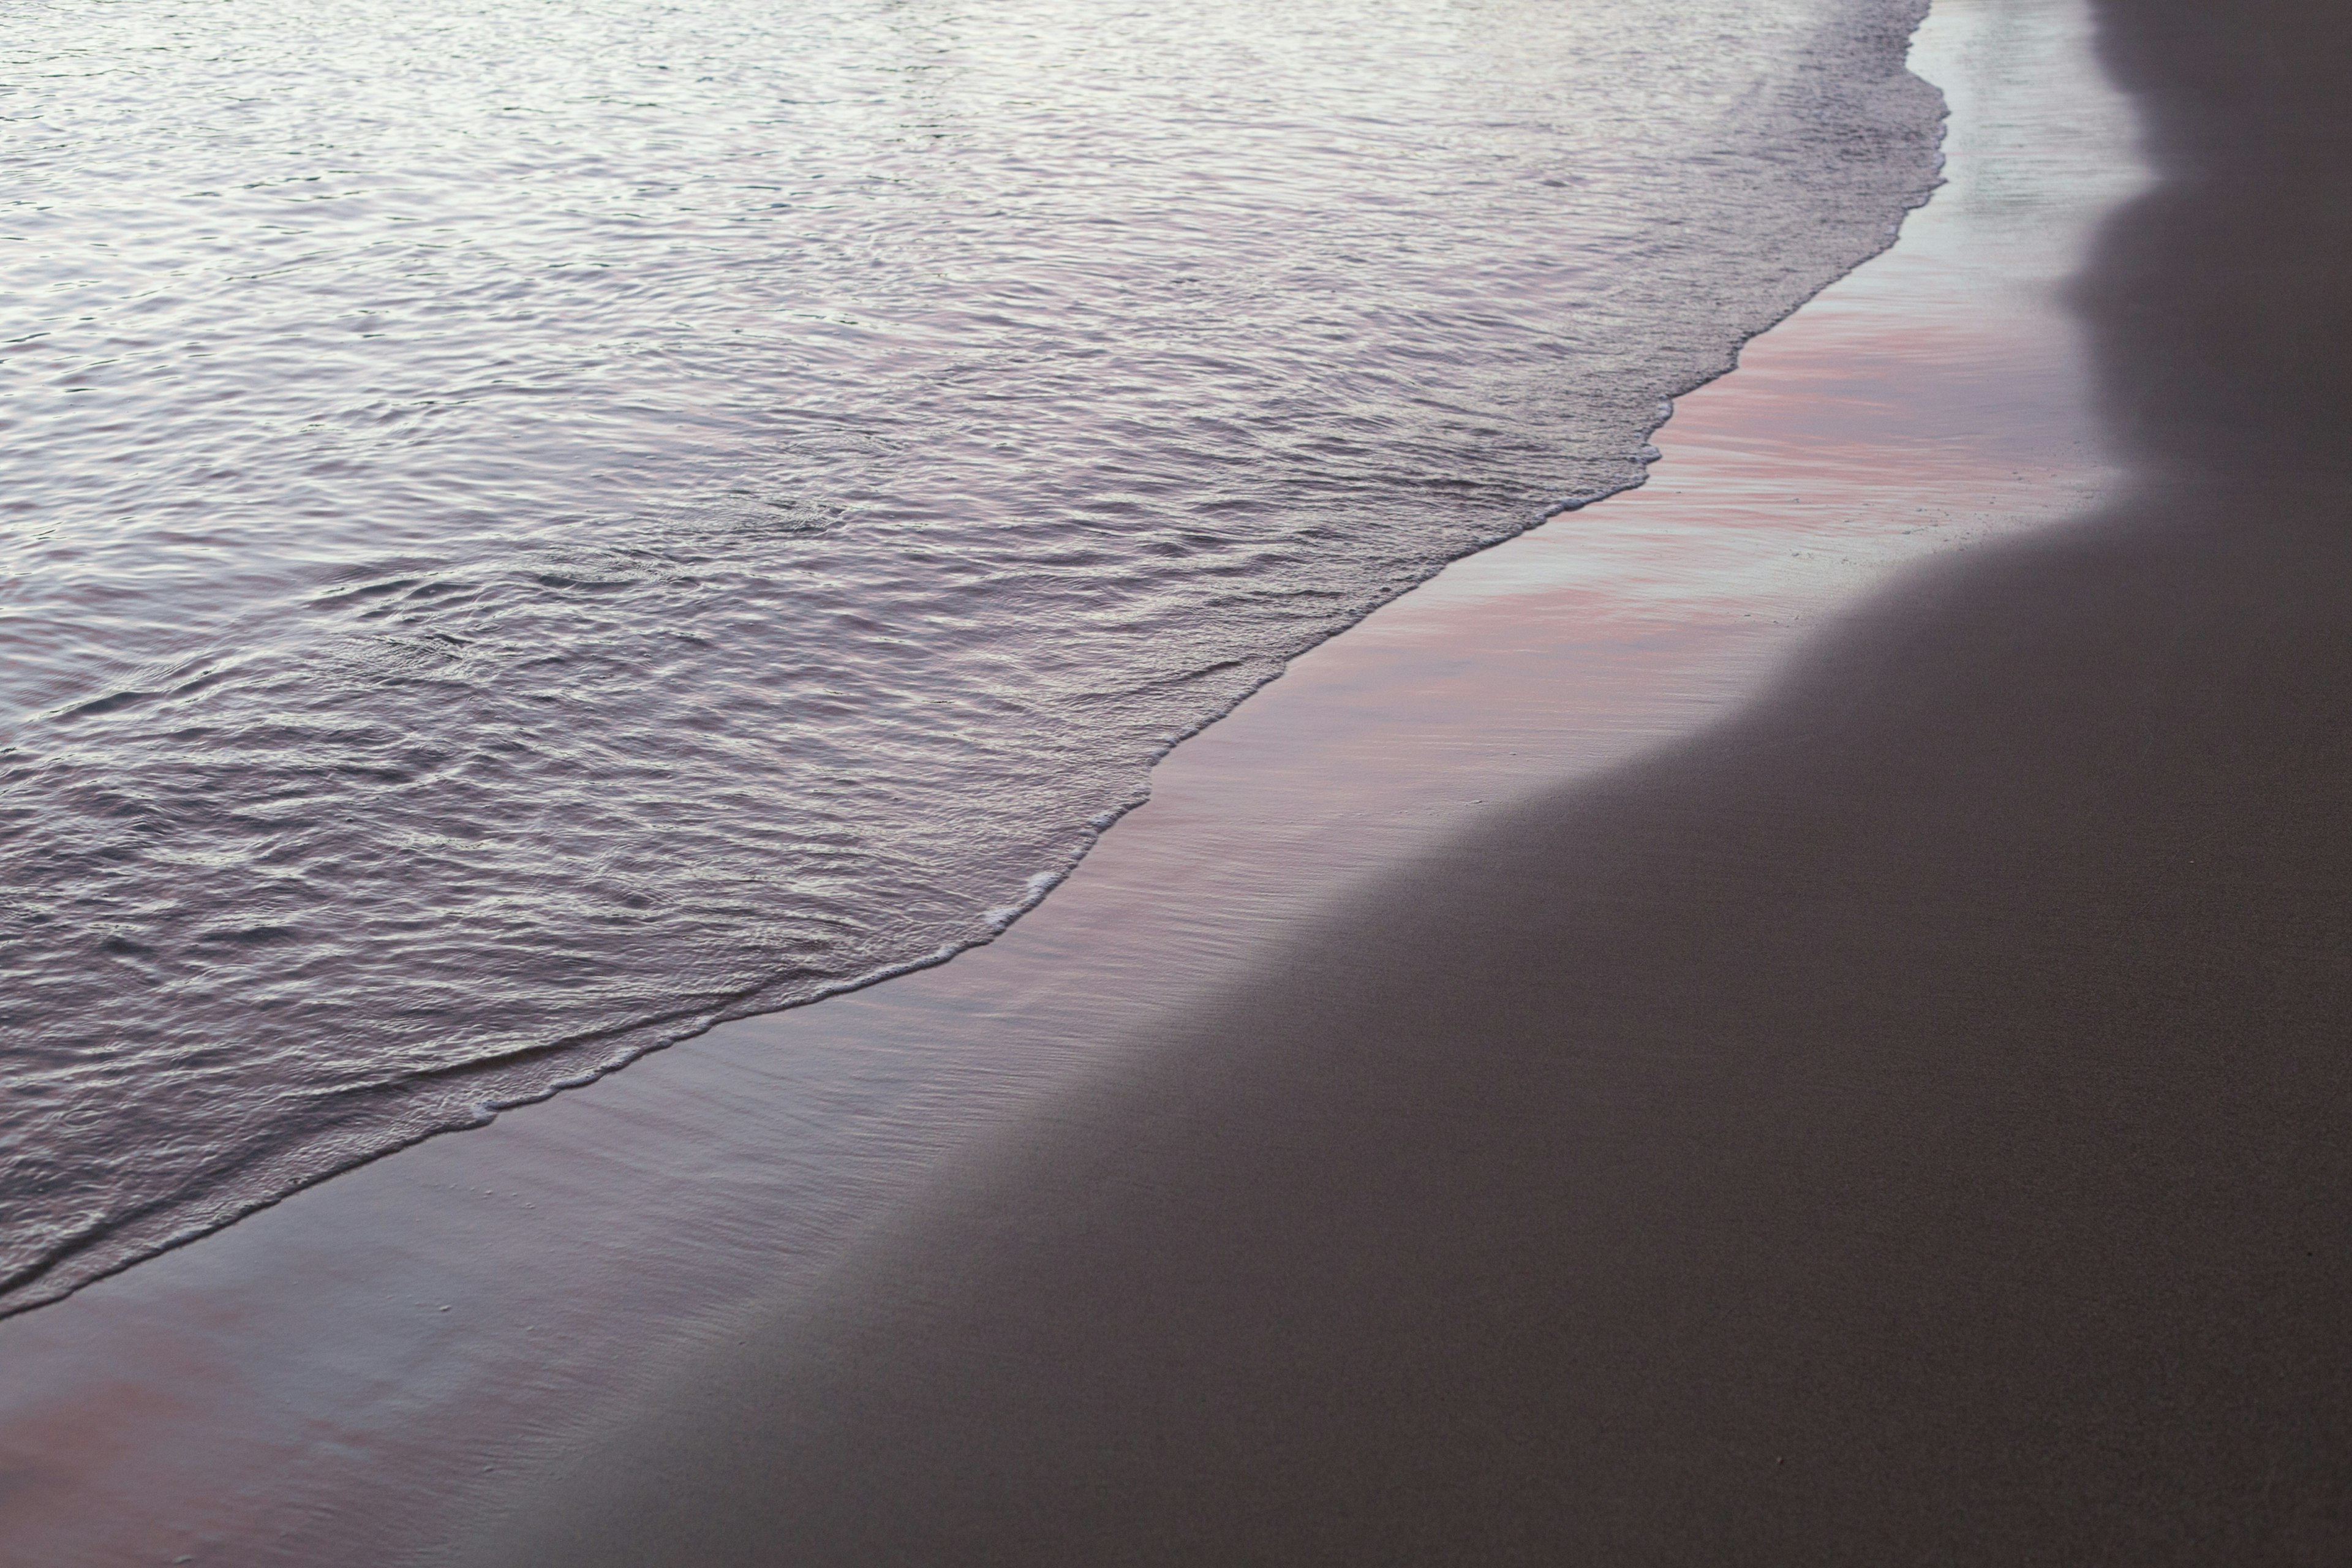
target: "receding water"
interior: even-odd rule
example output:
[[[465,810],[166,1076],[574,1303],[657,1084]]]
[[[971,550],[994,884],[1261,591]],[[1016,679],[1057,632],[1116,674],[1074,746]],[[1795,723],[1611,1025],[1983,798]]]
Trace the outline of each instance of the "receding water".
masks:
[[[780,1006],[987,938],[1139,797],[1151,760],[1311,646],[1460,554],[1637,478],[1661,400],[1725,368],[1736,345],[1878,247],[1932,182],[1939,99],[1901,68],[1915,0],[1335,0],[1310,6],[719,0],[64,0],[11,6],[0,29],[0,1027],[5,1027],[0,1308],[28,1306],[340,1167],[601,1069],[725,1016]]]

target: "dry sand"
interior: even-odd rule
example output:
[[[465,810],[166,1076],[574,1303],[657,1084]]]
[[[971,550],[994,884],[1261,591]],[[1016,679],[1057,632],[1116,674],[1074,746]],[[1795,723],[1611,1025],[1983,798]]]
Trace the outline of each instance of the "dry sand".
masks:
[[[572,1469],[508,1542],[513,1563],[2199,1562],[2352,1562],[2352,1066],[2344,1014],[2352,988],[2352,533],[2346,128],[2352,16],[2326,0],[2108,0],[2105,55],[2149,117],[2164,183],[2108,227],[2078,291],[2128,490],[2095,515],[1920,573],[1843,618],[1763,699],[1688,742],[1484,820],[1021,1126],[790,1310],[755,1321]]]

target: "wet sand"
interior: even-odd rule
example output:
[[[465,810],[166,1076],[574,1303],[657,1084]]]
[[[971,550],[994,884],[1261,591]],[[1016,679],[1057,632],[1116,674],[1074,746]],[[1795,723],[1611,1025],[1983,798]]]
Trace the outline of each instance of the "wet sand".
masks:
[[[1841,617],[1758,700],[1686,740],[1494,815],[1386,876],[1247,980],[1194,1005],[1028,1118],[783,1310],[741,1319],[565,1473],[485,1556],[511,1563],[2340,1562],[2352,1555],[2352,1066],[2343,1013],[2352,992],[2352,518],[2342,426],[2352,405],[2351,187],[2340,152],[2352,18],[2323,3],[2101,5],[2105,58],[2147,116],[2163,184],[2107,227],[2074,296],[2093,334],[2102,407],[2131,481],[2094,512],[1916,572]]]

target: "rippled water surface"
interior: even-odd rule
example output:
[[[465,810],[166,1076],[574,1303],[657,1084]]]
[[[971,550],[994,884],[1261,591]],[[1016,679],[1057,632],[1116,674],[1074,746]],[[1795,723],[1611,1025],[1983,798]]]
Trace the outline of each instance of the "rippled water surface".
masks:
[[[725,1015],[784,1005],[987,937],[1138,797],[1152,758],[1309,647],[1456,555],[1636,478],[1660,400],[1724,368],[1735,345],[1875,248],[1931,182],[1938,100],[1900,69],[1911,0],[1370,0],[1129,8],[1070,1],[61,0],[9,7],[0,37],[0,1307],[28,1305],[355,1160],[597,1070]]]

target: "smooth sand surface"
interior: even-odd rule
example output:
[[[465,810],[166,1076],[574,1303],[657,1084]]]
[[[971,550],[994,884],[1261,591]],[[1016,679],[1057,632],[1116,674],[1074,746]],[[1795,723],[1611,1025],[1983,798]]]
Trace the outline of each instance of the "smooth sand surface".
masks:
[[[2352,781],[2352,292],[2346,280],[2352,15],[2330,0],[2111,0],[2098,6],[2105,59],[2148,115],[2164,182],[2107,228],[2075,297],[2093,332],[2104,408],[2136,482],[2096,513],[1916,574],[1843,618],[1762,699],[1687,742],[1486,818],[1023,1124],[806,1297],[740,1329],[567,1473],[504,1540],[509,1563],[2338,1563],[2352,1560],[2352,838],[2344,823]]]

